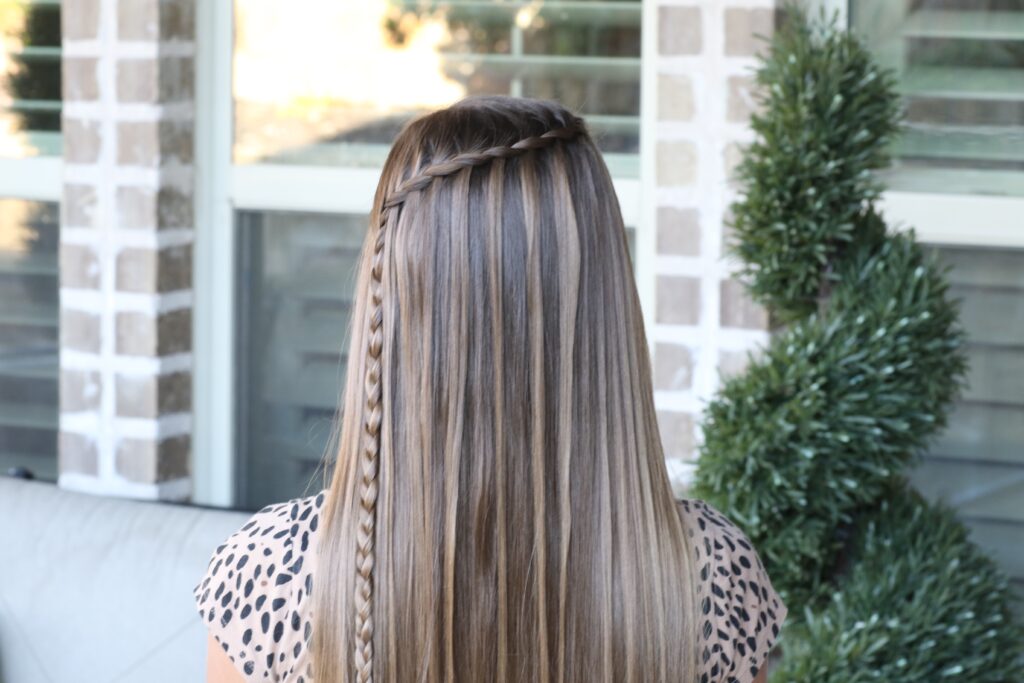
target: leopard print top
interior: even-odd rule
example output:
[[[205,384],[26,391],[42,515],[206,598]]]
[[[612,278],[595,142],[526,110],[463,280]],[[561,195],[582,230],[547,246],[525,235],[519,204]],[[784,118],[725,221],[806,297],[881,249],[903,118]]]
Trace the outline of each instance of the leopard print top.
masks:
[[[308,650],[312,628],[310,609],[314,559],[325,492],[268,506],[257,512],[213,552],[207,570],[193,590],[198,612],[246,682],[311,683],[311,662]],[[680,510],[696,556],[699,575],[700,649],[702,664],[700,683],[751,683],[765,662],[788,612],[786,607],[774,589],[758,555],[743,532],[710,505],[697,499],[680,500]]]

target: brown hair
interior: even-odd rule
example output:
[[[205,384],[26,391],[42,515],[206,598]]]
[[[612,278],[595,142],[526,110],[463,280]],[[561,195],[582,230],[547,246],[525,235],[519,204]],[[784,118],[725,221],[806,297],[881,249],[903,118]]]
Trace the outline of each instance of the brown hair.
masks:
[[[312,651],[315,681],[691,681],[696,679],[696,612],[691,550],[669,487],[655,417],[647,346],[621,215],[609,173],[581,118],[552,102],[508,97],[475,97],[409,122],[398,136],[384,166],[360,263],[335,470],[329,487],[316,581]]]

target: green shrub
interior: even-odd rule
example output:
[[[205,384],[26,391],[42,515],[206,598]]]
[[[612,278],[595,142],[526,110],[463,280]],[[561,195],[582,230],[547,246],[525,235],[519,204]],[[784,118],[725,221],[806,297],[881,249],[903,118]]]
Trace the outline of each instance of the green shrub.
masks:
[[[1020,656],[1024,630],[1014,624],[1009,606],[1014,598],[1005,575],[969,540],[965,529],[945,506],[928,504],[910,490],[883,502],[877,512],[863,520],[863,529],[855,543],[850,570],[829,604],[818,613],[810,612],[786,634],[785,659],[772,680],[799,683],[854,683],[884,681],[969,681],[973,683],[1010,683],[1024,680]]]
[[[792,615],[781,642],[784,658],[778,681],[923,683],[944,680],[1009,683],[1021,677],[1022,634],[1009,618],[1007,579],[967,539],[965,530],[945,508],[927,505],[903,486],[904,475],[945,423],[948,408],[962,386],[966,365],[957,307],[949,298],[945,270],[917,244],[912,231],[889,232],[875,205],[881,188],[872,173],[887,163],[886,149],[899,125],[893,76],[877,67],[859,40],[823,20],[813,22],[791,5],[788,21],[776,34],[756,76],[763,93],[762,112],[753,119],[755,137],[740,167],[741,195],[733,210],[737,254],[748,289],[783,326],[742,375],[728,381],[706,410],[694,494],[708,500],[739,524],[753,541]]]
[[[944,410],[957,391],[964,366],[955,308],[946,297],[947,287],[938,264],[925,256],[910,234],[897,234],[870,248],[860,248],[842,267],[831,304],[823,315],[814,314],[774,336],[764,354],[752,359],[745,373],[727,382],[704,416],[704,439],[695,488],[696,494],[713,502],[744,527],[758,548],[775,585],[785,600],[802,605],[821,591],[843,539],[840,532],[860,507],[873,504],[944,422]]]
[[[899,107],[892,74],[878,67],[862,44],[850,34],[834,31],[834,24],[809,22],[799,10],[789,7],[790,20],[775,36],[769,53],[755,76],[761,95],[761,111],[750,119],[755,136],[736,172],[745,196],[733,209],[734,253],[740,259],[752,295],[784,320],[802,317],[813,311],[819,296],[823,273],[866,221],[865,217],[881,188],[871,172],[888,164],[887,145],[898,129]]]

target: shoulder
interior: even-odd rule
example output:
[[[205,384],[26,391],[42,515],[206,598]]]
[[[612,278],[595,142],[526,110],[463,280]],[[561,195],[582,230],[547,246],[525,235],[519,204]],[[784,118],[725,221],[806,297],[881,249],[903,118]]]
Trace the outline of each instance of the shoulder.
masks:
[[[788,610],[773,586],[761,560],[746,534],[733,522],[707,502],[696,499],[682,499],[679,503],[681,517],[692,541],[698,585],[699,636],[701,640],[700,659],[704,664],[705,682],[751,683],[763,667],[769,653],[777,640]]]
[[[324,492],[267,506],[254,514],[213,551],[205,571],[193,591],[197,609],[207,627],[246,681],[282,680],[287,681],[308,679],[308,642],[312,627],[309,596],[312,589],[317,540]]]

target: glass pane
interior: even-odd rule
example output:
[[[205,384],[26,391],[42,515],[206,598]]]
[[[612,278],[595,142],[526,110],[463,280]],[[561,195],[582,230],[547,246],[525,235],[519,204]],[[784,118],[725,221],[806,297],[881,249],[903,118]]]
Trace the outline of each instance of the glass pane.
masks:
[[[897,163],[889,183],[896,189],[1024,196],[1024,0],[851,0],[851,25],[865,38],[883,64],[897,70],[906,106],[906,132],[895,148]]]
[[[0,157],[18,158],[42,155],[58,156],[62,153],[60,134],[61,100],[61,25],[59,0],[0,0]]]
[[[972,532],[972,537],[998,560],[1024,590],[1024,250],[993,250],[977,248],[944,247],[937,249],[942,259],[952,267],[950,274],[952,294],[961,301],[961,319],[968,333],[969,385],[952,414],[948,426],[913,475],[914,483],[929,496],[944,498],[957,507]]]
[[[239,506],[254,508],[307,493],[321,481],[316,469],[327,445],[344,377],[348,324],[357,262],[369,217],[362,215],[335,215],[308,213],[243,211],[237,215],[240,249],[238,284],[239,301],[238,388]]]
[[[57,258],[59,238],[58,208],[56,204],[0,198],[0,472],[6,472],[12,468],[27,468],[39,479],[56,480],[56,435],[58,423],[58,273]]]
[[[237,163],[321,164],[353,166],[381,166],[394,136],[407,118],[473,94],[508,94],[555,99],[587,117],[615,175],[636,177],[638,168],[641,3],[637,0],[586,1],[560,0],[549,2],[478,0],[362,0],[297,0],[288,4],[273,0],[236,0],[234,69],[235,127],[234,157]]]

